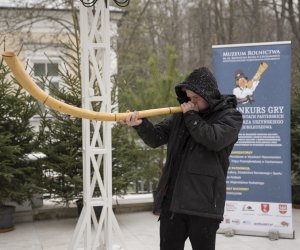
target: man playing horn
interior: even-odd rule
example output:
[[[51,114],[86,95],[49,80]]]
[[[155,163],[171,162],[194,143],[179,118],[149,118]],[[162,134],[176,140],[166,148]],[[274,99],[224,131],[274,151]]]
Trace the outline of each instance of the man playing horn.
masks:
[[[241,104],[252,103],[254,100],[253,94],[255,90],[259,83],[259,80],[253,81],[249,81],[247,77],[245,76],[244,72],[240,69],[238,69],[235,73],[235,78],[236,86],[233,91],[233,93],[237,98],[238,103]]]
[[[261,62],[258,68],[256,73],[251,80],[249,80],[241,69],[236,70],[235,75],[235,81],[236,85],[234,89],[233,90],[233,94],[236,96],[238,104],[245,104],[254,102],[254,92],[256,89],[260,81],[260,79],[262,75],[268,67],[268,64],[265,62]]]
[[[211,250],[215,249],[216,232],[223,217],[226,194],[226,178],[229,165],[229,156],[235,143],[238,139],[238,135],[242,125],[242,114],[236,110],[237,103],[235,95],[220,95],[215,77],[207,68],[203,67],[193,71],[184,81],[176,86],[175,90],[183,112],[172,115],[156,125],[152,124],[148,119],[139,119],[138,112],[131,112],[126,118],[127,125],[132,126],[147,145],[154,148],[164,144],[168,145],[166,162],[154,199],[154,207],[153,212],[160,215],[160,250],[183,250],[186,239],[189,238],[194,250]]]

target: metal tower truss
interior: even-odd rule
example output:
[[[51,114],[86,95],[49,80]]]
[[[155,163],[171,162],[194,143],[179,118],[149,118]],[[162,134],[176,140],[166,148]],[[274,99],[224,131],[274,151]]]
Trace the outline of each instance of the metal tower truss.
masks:
[[[125,249],[125,242],[118,224],[112,209],[112,167],[111,122],[93,121],[83,119],[83,193],[84,191],[83,208],[70,243],[69,250],[82,249],[112,250],[117,246],[117,249]],[[111,82],[110,75],[111,67],[110,44],[110,19],[109,6],[106,6],[106,1],[100,0],[92,7],[88,8],[82,5],[80,7],[81,57],[82,91],[82,107],[91,110],[111,113]],[[102,207],[100,218],[97,218],[93,207]],[[117,238],[124,248],[113,244],[113,236]]]

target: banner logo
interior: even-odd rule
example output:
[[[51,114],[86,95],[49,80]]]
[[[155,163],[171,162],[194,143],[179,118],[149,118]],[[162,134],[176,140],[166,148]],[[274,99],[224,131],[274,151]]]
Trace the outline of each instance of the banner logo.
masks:
[[[279,212],[282,214],[286,214],[287,212],[287,205],[285,204],[279,204]]]
[[[270,209],[270,205],[266,203],[262,203],[261,206],[261,211],[264,213],[268,213]]]

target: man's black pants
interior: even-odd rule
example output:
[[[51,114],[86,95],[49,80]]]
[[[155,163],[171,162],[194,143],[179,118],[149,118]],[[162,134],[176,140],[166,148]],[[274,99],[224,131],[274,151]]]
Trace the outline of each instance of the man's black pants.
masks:
[[[216,232],[219,227],[219,221],[214,219],[206,218],[201,217],[197,216],[173,213],[165,209],[164,208],[160,216],[160,250],[183,250],[186,239],[189,238],[192,246],[193,250],[214,250],[215,248]]]

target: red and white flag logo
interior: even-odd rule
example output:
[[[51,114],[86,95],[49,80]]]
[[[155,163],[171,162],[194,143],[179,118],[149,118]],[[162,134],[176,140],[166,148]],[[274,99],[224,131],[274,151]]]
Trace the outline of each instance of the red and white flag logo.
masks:
[[[261,211],[265,213],[268,213],[270,209],[270,205],[265,203],[262,203],[261,206]]]

